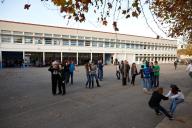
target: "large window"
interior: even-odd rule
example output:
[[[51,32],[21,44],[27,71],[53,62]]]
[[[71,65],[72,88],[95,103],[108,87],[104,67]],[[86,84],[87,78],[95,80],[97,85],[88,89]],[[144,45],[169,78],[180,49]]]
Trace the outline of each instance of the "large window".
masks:
[[[112,48],[116,47],[115,46],[115,43],[112,43],[111,41],[110,46]]]
[[[88,41],[86,41],[85,44],[85,46],[90,46],[90,42]]]
[[[1,38],[1,42],[10,43],[11,43],[11,36],[7,35],[2,35]]]
[[[130,44],[126,44],[126,48],[130,48],[131,47]]]
[[[97,47],[97,42],[92,42],[92,47]]]
[[[116,48],[120,48],[120,44],[118,43],[116,43]]]
[[[78,42],[78,46],[84,46],[84,41],[83,40],[79,40]]]
[[[45,44],[50,44],[48,45],[52,44],[52,38],[45,38]]]
[[[126,45],[123,43],[121,44],[121,48],[125,48]]]
[[[42,38],[38,37],[36,37],[34,38],[35,44],[42,44]]]
[[[59,39],[53,39],[54,46],[55,45],[60,45],[61,40]]]
[[[69,40],[63,40],[63,45],[65,46],[69,46]]]
[[[22,43],[22,36],[14,36],[13,39],[14,43]]]
[[[77,44],[76,40],[71,40],[71,46],[76,46]]]
[[[109,42],[105,42],[105,47],[108,48],[109,46]]]
[[[25,37],[25,44],[32,44],[33,42],[33,37]]]
[[[97,43],[99,44],[99,47],[103,47],[103,43],[101,42]]]

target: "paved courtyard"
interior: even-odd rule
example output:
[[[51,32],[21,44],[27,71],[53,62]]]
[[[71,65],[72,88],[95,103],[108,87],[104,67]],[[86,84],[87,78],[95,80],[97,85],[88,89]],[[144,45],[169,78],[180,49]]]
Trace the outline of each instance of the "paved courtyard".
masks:
[[[115,66],[110,65],[104,67],[104,80],[100,82],[101,86],[100,88],[89,89],[85,88],[85,83],[86,79],[85,74],[84,67],[79,67],[77,72],[75,72],[74,81],[74,85],[68,85],[66,88],[67,94],[64,96],[57,95],[52,97],[51,88],[50,72],[48,72],[47,68],[34,68],[16,69],[12,68],[0,70],[0,128],[153,128],[160,123],[165,116],[156,116],[153,111],[148,106],[149,95],[143,93],[140,83],[140,76],[137,76],[136,81],[136,86],[121,86],[121,80],[117,80],[115,76]],[[165,87],[165,92],[168,91],[170,83],[174,83],[179,86],[186,96],[192,91],[192,80],[185,71],[186,65],[178,65],[178,69],[174,70],[173,64],[161,64],[160,86]],[[166,101],[162,104],[168,108],[168,101]],[[179,105],[177,110],[180,110]]]

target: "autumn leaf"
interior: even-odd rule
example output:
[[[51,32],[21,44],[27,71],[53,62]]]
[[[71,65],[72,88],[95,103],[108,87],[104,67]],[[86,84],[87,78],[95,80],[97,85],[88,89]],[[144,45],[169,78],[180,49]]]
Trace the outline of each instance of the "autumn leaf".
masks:
[[[31,5],[29,4],[25,4],[24,7],[24,9],[30,10],[29,9]]]

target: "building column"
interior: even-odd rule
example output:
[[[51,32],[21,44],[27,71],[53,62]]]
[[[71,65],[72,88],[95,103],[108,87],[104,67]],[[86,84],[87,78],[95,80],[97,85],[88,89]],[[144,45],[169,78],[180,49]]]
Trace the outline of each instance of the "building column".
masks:
[[[45,65],[45,52],[43,52],[43,65]]]
[[[0,69],[2,69],[2,51],[0,51]]]
[[[91,52],[91,63],[92,61],[92,50]]]
[[[105,64],[105,53],[103,53],[103,64]]]
[[[63,56],[62,51],[61,53],[61,59],[60,57],[61,65],[63,60],[63,58],[62,60]]]
[[[78,66],[78,55],[79,53],[77,51],[76,56],[76,63]]]
[[[22,67],[25,68],[25,51],[23,51],[23,58],[22,63]]]

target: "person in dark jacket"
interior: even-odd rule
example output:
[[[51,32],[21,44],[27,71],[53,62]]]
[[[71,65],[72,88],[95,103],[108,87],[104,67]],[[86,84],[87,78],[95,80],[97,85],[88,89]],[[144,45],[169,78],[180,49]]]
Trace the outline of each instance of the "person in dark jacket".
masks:
[[[174,119],[173,116],[170,115],[165,108],[163,108],[160,104],[161,100],[168,100],[168,97],[165,97],[163,94],[163,88],[159,87],[161,88],[158,88],[153,92],[148,104],[149,104],[150,107],[155,110],[156,114],[158,115],[162,114],[160,112],[164,113],[170,120],[173,120]]]
[[[61,76],[59,67],[59,63],[56,61],[55,60],[49,68],[48,71],[52,72],[51,73],[52,87],[52,94],[55,95],[56,95],[57,88],[58,86],[59,92],[58,94],[62,94],[61,85]]]

